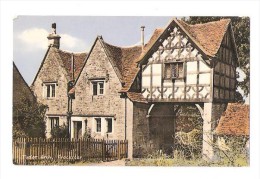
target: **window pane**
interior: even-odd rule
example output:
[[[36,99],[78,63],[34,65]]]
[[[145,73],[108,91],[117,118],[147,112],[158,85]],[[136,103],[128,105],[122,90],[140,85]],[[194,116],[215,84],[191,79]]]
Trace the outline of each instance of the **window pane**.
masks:
[[[179,74],[178,76],[178,64],[172,64],[172,78],[178,78]]]
[[[103,82],[99,82],[99,94],[103,94],[104,90],[104,83]]]
[[[52,129],[57,126],[59,126],[59,117],[50,117],[49,120],[50,118],[51,128]]]
[[[170,64],[165,64],[165,79],[170,79],[171,77],[171,71]]]
[[[52,93],[52,97],[55,97],[55,84],[53,84],[51,85]]]
[[[50,85],[45,86],[47,87],[47,97],[50,97]]]
[[[97,82],[93,82],[93,95],[97,95]]]
[[[101,118],[95,118],[96,122],[96,132],[101,132]]]
[[[178,63],[178,77],[181,78],[182,78],[184,73],[183,68],[183,63]]]
[[[106,119],[107,123],[107,133],[111,133],[112,131],[112,118],[108,118]]]

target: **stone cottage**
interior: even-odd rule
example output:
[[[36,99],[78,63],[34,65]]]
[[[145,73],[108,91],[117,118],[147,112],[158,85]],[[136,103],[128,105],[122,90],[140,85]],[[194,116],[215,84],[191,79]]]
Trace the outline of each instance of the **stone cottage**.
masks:
[[[93,138],[116,139],[127,139],[129,143],[128,148],[128,157],[137,156],[143,151],[174,148],[175,122],[175,116],[181,104],[196,105],[203,119],[203,154],[206,159],[213,159],[214,151],[211,144],[214,140],[213,132],[222,113],[226,108],[228,102],[234,101],[236,81],[237,52],[230,20],[226,19],[202,24],[190,25],[181,20],[173,18],[165,28],[156,29],[149,41],[145,44],[143,40],[144,27],[141,27],[141,36],[142,42],[141,46],[118,47],[105,42],[101,35],[97,37],[89,53],[72,53],[59,50],[60,37],[56,33],[56,26],[54,26],[53,31],[48,37],[50,45],[32,85],[32,88],[40,101],[49,105],[50,109],[47,114],[47,133],[55,125],[66,123],[67,109],[71,108],[72,114],[69,120],[71,138],[79,138],[88,132]],[[71,80],[73,87],[68,92],[67,85]],[[68,97],[72,93],[76,98],[68,102]]]
[[[75,53],[64,51],[59,49],[60,43],[60,36],[56,34],[56,24],[53,24],[53,31],[49,34],[48,38],[49,42],[49,46],[44,57],[37,73],[32,83],[31,88],[36,96],[38,101],[44,104],[48,105],[49,109],[46,113],[46,136],[50,137],[51,128],[52,130],[56,125],[60,126],[67,123],[68,102],[67,91],[69,82],[74,80],[78,76],[86,58],[87,54],[86,52],[79,53]]]

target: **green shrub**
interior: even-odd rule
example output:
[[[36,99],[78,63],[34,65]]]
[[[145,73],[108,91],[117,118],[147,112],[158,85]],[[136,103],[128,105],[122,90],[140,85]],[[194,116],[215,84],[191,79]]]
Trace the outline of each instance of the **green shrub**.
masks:
[[[69,138],[68,131],[68,126],[64,124],[61,126],[55,126],[51,131],[51,137],[54,138]]]

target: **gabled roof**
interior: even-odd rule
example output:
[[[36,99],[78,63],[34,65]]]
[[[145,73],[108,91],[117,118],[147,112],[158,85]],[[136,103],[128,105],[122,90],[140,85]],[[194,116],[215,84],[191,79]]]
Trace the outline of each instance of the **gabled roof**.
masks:
[[[142,47],[141,46],[123,47],[117,47],[104,42],[104,46],[109,54],[112,58],[111,58],[117,66],[121,74],[123,85],[121,92],[122,91],[128,90],[131,86],[131,85],[139,70],[136,60],[140,55],[142,51]]]
[[[19,103],[21,99],[22,96],[27,98],[27,99],[32,101],[36,101],[36,98],[34,94],[31,90],[30,88],[19,71],[14,62],[13,63],[13,104]]]
[[[50,56],[53,58],[60,59],[60,63],[61,67],[63,67],[67,73],[68,77],[68,80],[73,80],[72,77],[72,58],[74,58],[74,79],[76,79],[80,73],[81,69],[82,68],[87,56],[87,53],[85,52],[78,53],[74,53],[58,49],[54,47],[48,47],[48,50],[47,50],[42,62],[40,66],[32,84],[33,85],[40,71],[44,64],[47,57]]]
[[[250,132],[249,127],[250,122],[249,113],[249,105],[242,104],[238,103],[229,103],[226,110],[222,115],[220,119],[219,123],[216,129],[216,134],[221,135],[225,135],[244,136],[248,136]]]
[[[104,41],[102,37],[98,36],[95,41],[88,55],[84,65],[82,66],[85,66],[88,59],[97,41],[99,41],[104,49],[105,52],[120,81],[123,85],[122,89],[126,89],[128,90],[130,88],[133,81],[139,70],[136,61],[140,55],[142,51],[142,47],[140,46],[120,47],[112,45]],[[85,67],[82,67],[81,69],[81,70]]]
[[[199,44],[201,45],[207,55],[211,57],[214,57],[220,47],[221,43],[231,21],[230,19],[222,19],[218,21],[214,21],[206,23],[200,24],[190,25],[181,20],[177,20],[184,28],[195,40]]]
[[[177,20],[176,18],[173,18],[170,22],[164,29],[160,29],[154,32],[154,34],[149,42],[150,43],[142,54],[137,61],[141,62],[145,57],[157,43],[159,41],[162,39],[167,37],[168,29],[172,28],[173,24],[177,25],[184,34],[187,35],[191,42],[202,54],[203,55],[207,57],[215,57],[215,56],[219,49],[224,36],[226,32],[231,21],[230,19],[222,19],[218,21],[214,21],[202,24],[200,24],[190,25],[181,20]]]
[[[132,82],[134,79],[139,70],[136,61],[140,55],[142,51],[142,46],[120,47],[109,44],[102,39],[101,40],[101,41],[105,50],[107,54],[111,59],[112,65],[114,64],[119,71],[120,75],[119,75],[121,79],[119,80],[121,81],[123,85],[122,89],[129,89],[131,86]]]

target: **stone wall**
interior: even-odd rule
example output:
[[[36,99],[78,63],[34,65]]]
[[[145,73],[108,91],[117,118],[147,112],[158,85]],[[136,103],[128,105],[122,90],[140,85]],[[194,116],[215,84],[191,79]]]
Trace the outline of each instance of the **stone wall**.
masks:
[[[67,73],[63,67],[61,67],[61,60],[56,58],[58,57],[54,54],[57,53],[57,49],[53,48],[50,48],[49,52],[46,57],[45,61],[41,69],[38,74],[38,75],[31,88],[37,98],[38,101],[44,104],[48,105],[49,109],[47,110],[46,114],[54,114],[59,115],[63,114],[63,115],[67,113],[67,81],[68,83],[67,77]],[[44,95],[43,91],[44,85],[42,84],[46,82],[57,82],[57,84],[55,88],[56,92],[56,94],[55,98],[51,98],[47,99]]]
[[[149,118],[147,118],[147,114],[149,107],[149,105],[147,104],[138,103],[134,103],[133,110],[133,157],[141,157],[147,153],[148,152],[149,152],[150,143],[149,130]]]
[[[121,98],[119,92],[121,88],[121,84],[100,42],[97,40],[77,82],[75,88],[75,99],[73,102],[73,115],[78,116],[86,116],[87,120],[88,128],[90,128],[93,137],[98,138],[119,139],[125,139],[125,99]],[[98,117],[101,116],[106,117],[113,116],[114,118],[113,122],[114,128],[114,132],[105,136],[100,133],[96,133],[94,129],[92,129],[94,117]],[[99,79],[104,80],[104,95],[93,95],[92,86],[91,80]]]

